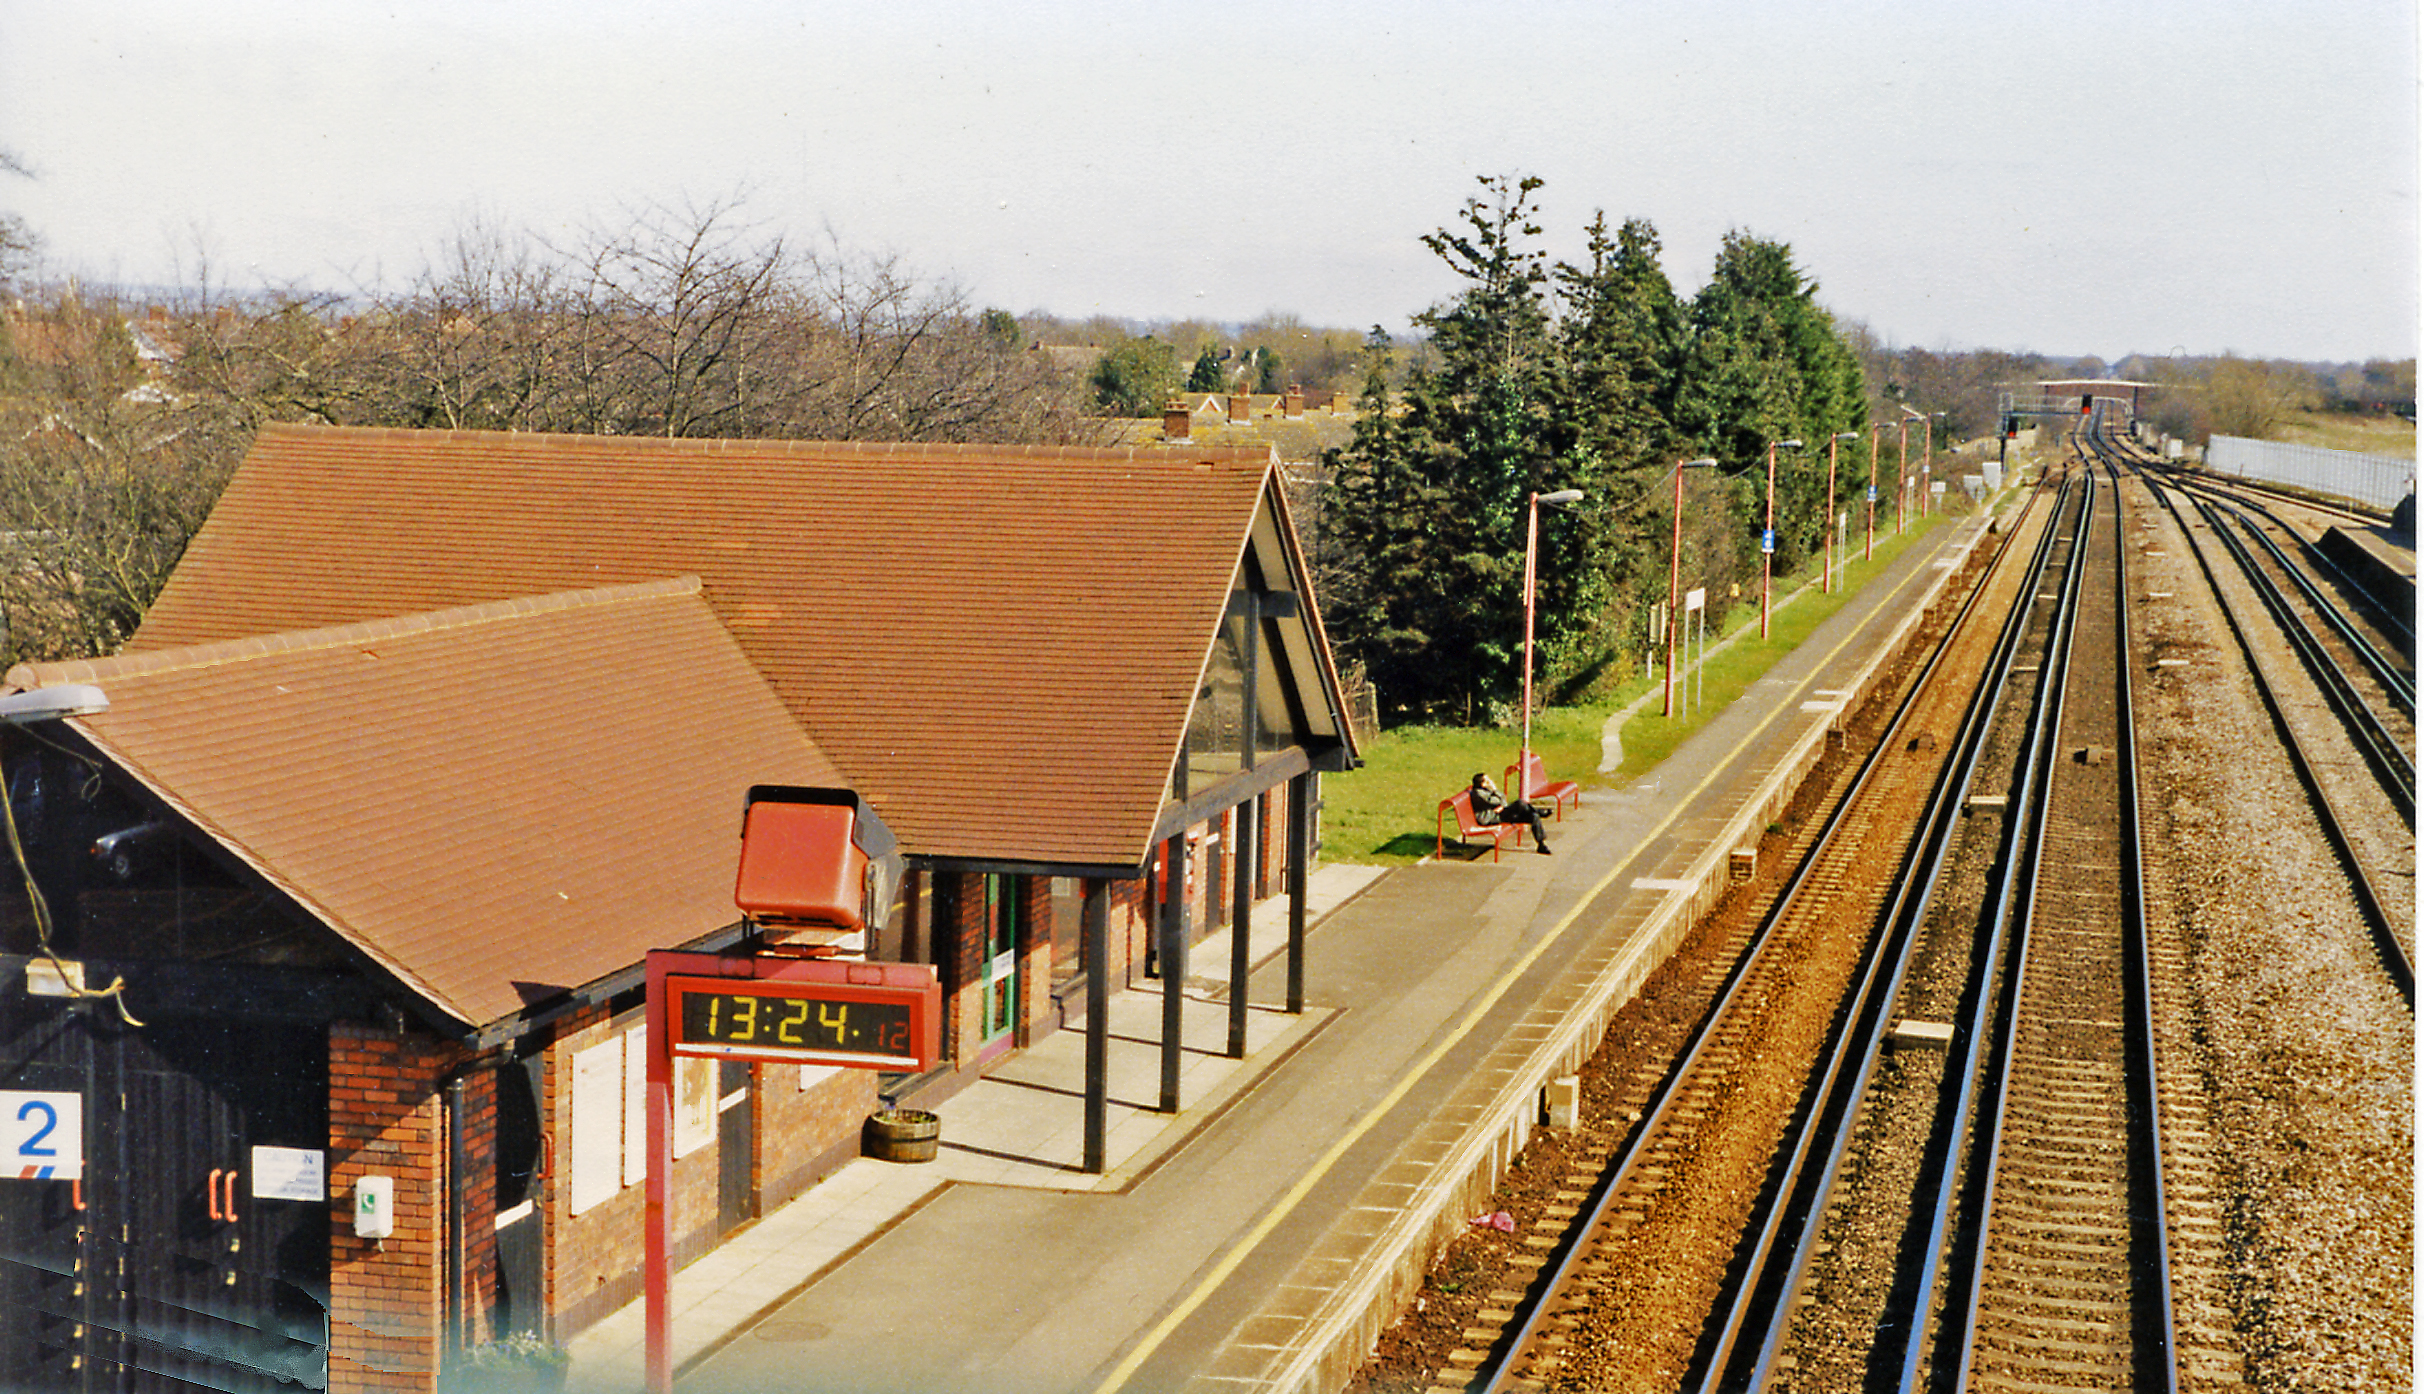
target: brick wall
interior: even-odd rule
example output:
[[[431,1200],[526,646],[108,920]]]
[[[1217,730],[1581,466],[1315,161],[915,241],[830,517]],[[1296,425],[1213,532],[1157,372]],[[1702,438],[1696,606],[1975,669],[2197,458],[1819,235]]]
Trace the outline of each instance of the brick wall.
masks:
[[[1285,799],[1280,790],[1268,790],[1257,796],[1256,839],[1259,849],[1254,886],[1256,899],[1266,899],[1285,886],[1281,873],[1285,855],[1284,819]]]
[[[496,1294],[495,1231],[497,1115],[496,1074],[492,1067],[473,1070],[462,1078],[456,1121],[464,1170],[462,1191],[465,1300],[471,1341],[485,1340],[492,1334],[488,1320],[494,1311]]]
[[[338,1394],[381,1394],[429,1390],[440,1363],[444,1306],[446,1138],[439,1079],[463,1059],[458,1048],[429,1037],[338,1022],[329,1032],[331,1252],[330,1390]],[[395,1232],[383,1242],[357,1238],[352,1216],[356,1184],[367,1175],[394,1178]]]
[[[859,1154],[863,1121],[879,1107],[876,1071],[861,1069],[824,1070],[776,1063],[760,1067],[755,1103],[760,1167],[758,1181],[761,1214],[790,1201]],[[823,1076],[804,1091],[797,1086],[803,1067]]]
[[[1147,879],[1109,882],[1107,938],[1113,988],[1136,982],[1141,976],[1153,928]]]
[[[643,1294],[646,1181],[637,1180],[577,1215],[572,1214],[569,1169],[572,1156],[571,1061],[574,1054],[637,1026],[640,1014],[634,1011],[608,1022],[601,1011],[573,1018],[562,1027],[547,1054],[545,1123],[556,1162],[545,1200],[550,1247],[549,1302],[559,1339],[576,1333]],[[712,1141],[675,1162],[668,1198],[671,1262],[678,1269],[717,1242],[719,1145]],[[645,1128],[645,1116],[624,1119],[627,1127]]]
[[[1053,939],[1056,930],[1051,877],[1019,876],[1012,881],[1020,904],[1019,972],[1016,1041],[1023,1048],[1053,1030],[1051,984],[1054,964]],[[1064,932],[1076,933],[1073,925]]]

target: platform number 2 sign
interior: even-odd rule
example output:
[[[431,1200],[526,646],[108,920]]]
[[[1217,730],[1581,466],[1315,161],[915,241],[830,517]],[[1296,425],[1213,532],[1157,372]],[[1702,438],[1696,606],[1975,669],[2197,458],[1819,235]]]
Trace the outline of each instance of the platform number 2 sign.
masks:
[[[81,1094],[70,1092],[0,1091],[0,1178],[20,1179],[74,1180],[81,1179],[83,1128]]]

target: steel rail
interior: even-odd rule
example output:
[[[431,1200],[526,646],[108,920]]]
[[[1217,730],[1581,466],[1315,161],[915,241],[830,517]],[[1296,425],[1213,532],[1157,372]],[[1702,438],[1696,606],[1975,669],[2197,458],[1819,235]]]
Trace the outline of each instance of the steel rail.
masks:
[[[1939,1344],[1956,1337],[1959,1354],[1954,1390],[1959,1394],[1972,1387],[1986,1297],[1987,1258],[2001,1181],[2020,1033],[2016,1028],[2038,958],[2035,931],[2053,784],[2050,760],[2039,798],[2020,915],[2011,950],[2012,967],[2005,986],[1995,1070],[1995,1106],[1988,1115],[1984,1164],[1971,1187],[1977,1198],[1971,1242],[1964,1249],[1961,1305],[1947,1308]],[[2176,1391],[2177,1371],[2171,1334],[2168,1241],[2158,1190],[2146,1213],[2132,1200],[2129,1217],[2133,1248],[2152,1225],[2156,1276],[2152,1292],[2132,1304],[2132,1388]],[[2092,475],[2089,497],[2075,541],[2068,608],[2056,666],[2063,670],[2045,729],[2057,734],[2065,730],[2081,592],[2087,572],[2090,529],[2098,523]],[[2144,1134],[2160,1114],[2156,1096],[2136,1093],[2137,1074],[2125,1070],[2124,1107],[2142,1122],[2126,1141],[2130,1157],[2123,1185],[2139,1195],[2160,1173],[2160,1151]],[[2125,609],[2125,567],[2119,535],[2119,475],[2107,464],[2113,499],[2116,620]],[[2111,667],[2115,669],[2116,730],[2128,730],[2126,650]],[[2151,1020],[2151,1010],[2127,991],[2124,1011],[2141,1021]],[[2116,772],[2124,791],[2135,773],[2134,763],[2120,765]],[[2141,922],[2123,925],[2124,944],[2143,931]],[[2091,653],[2085,675],[2092,681],[2098,656]],[[2126,864],[2135,839],[2124,835]],[[2151,1177],[2142,1162],[2150,1156],[2155,1160]],[[2124,897],[2125,916],[2139,908]]]
[[[2415,770],[2413,756],[2387,727],[2322,641],[2296,613],[2283,589],[2223,518],[2227,515],[2271,549],[2275,561],[2304,588],[2310,601],[2398,700],[2404,691],[2409,719],[2413,721],[2412,686],[2399,678],[2328,600],[2318,594],[2273,542],[2228,503],[2175,479],[2160,480],[2141,469],[2140,473],[2187,533],[2178,508],[2170,506],[2168,490],[2190,500],[2227,549],[2322,695],[2348,731],[2351,741],[2412,830],[2415,825]],[[2125,459],[2099,436],[2090,441],[2105,460]]]
[[[2295,540],[2306,565],[2363,601],[2400,645],[2400,656],[2413,662],[2418,636],[2405,616],[2364,587],[2317,545],[2308,541],[2292,523],[2256,500],[2239,497],[2222,485],[2182,470],[2162,470],[2166,477],[2189,489],[2224,500],[2237,509],[2251,509]],[[2401,679],[2407,682],[2407,708],[2414,711],[2414,679]]]
[[[1958,622],[1941,639],[1889,722],[1886,735],[1868,755],[1741,954],[1722,980],[1718,993],[1678,1057],[1644,1105],[1641,1118],[1591,1190],[1539,1280],[1537,1292],[1522,1320],[1504,1340],[1502,1358],[1481,1370],[1467,1387],[1471,1394],[1506,1394],[1524,1355],[1533,1347],[1560,1294],[1568,1287],[1591,1246],[1591,1240],[1645,1152],[1666,1126],[1672,1107],[1727,1018],[1743,985],[1759,964],[1800,887],[1805,884],[1881,761],[1948,647]],[[1973,592],[1962,613],[1977,602]]]
[[[2035,834],[2043,797],[2039,788],[2050,778],[2063,675],[2083,572],[2083,540],[2094,509],[2092,480],[2076,507],[2070,549],[2035,692],[2033,714],[2018,764],[2020,776],[1988,894],[1989,922],[1976,959],[1968,1009],[1955,1029],[1961,1052],[1955,1100],[1938,1130],[1946,1142],[1933,1161],[1932,1183],[1919,1187],[1921,1196],[1934,1192],[1908,1320],[1903,1324],[1895,1364],[1897,1391],[1916,1394],[1935,1383],[1924,1363],[1932,1344],[1966,1339],[1969,1306],[1945,1302],[1937,1325],[1928,1322],[1941,1284],[1963,1280],[1949,1273],[1948,1245],[1959,1210],[1964,1172],[1957,1164],[1973,1118],[1982,1108],[1998,1111],[2004,1068],[1985,1069],[1986,1052],[1997,1028],[2006,1035],[2018,992],[1994,992],[1995,973],[2010,944],[2024,943],[2040,840]],[[1986,1218],[1982,1212],[1976,1226],[1982,1233]]]
[[[2227,512],[2251,538],[2258,542],[2334,632],[2338,633],[2412,721],[2415,715],[2416,695],[2412,676],[2403,672],[2366,637],[2359,626],[2289,556],[2274,539],[2247,515],[2249,506],[2215,492],[2215,506]],[[2277,526],[2287,527],[2266,510],[2258,509]]]
[[[1894,1003],[1907,977],[1920,927],[1931,907],[2017,654],[2029,628],[2031,605],[2019,604],[2006,616],[1981,682],[1967,707],[1921,820],[1923,831],[1898,873],[1895,894],[1882,919],[1890,928],[1880,940],[1892,969],[1882,986],[1864,978],[1857,1030],[1848,1039],[1860,1048],[1848,1079],[1837,1062],[1827,1071],[1830,1090],[1823,1107],[1812,1111],[1794,1141],[1794,1163],[1760,1215],[1761,1242],[1719,1302],[1724,1314],[1720,1340],[1704,1364],[1699,1389],[1764,1389],[1775,1376],[1797,1298],[1815,1256],[1825,1214],[1853,1138],[1853,1125],[1880,1058]],[[2049,525],[2028,561],[2021,594],[2034,595],[2049,562],[2058,529]],[[1755,1320],[1759,1339],[1746,1370],[1736,1380],[1734,1348]],[[1821,1143],[1826,1149],[1821,1165],[1810,1167],[1806,1158]],[[1789,1232],[1791,1247],[1779,1255],[1776,1241]],[[1998,565],[2017,533],[1998,551]]]
[[[2337,633],[2412,722],[2416,705],[2414,681],[2376,647],[2353,618],[2307,574],[2310,568],[2325,572],[2376,610],[2412,650],[2413,632],[2285,520],[2261,504],[2239,496],[2212,481],[2172,468],[2155,466],[2132,459],[2125,453],[2113,453],[2150,479],[2159,474],[2166,483],[2223,512],[2260,545],[2332,631]],[[2251,510],[2297,541],[2307,564],[2301,567],[2250,515]],[[2097,442],[2109,451],[2109,442]]]
[[[2321,827],[2351,881],[2353,894],[2387,974],[2412,1012],[2416,995],[2411,954],[2397,937],[2381,895],[2322,783],[2315,761],[2288,719],[2284,700],[2257,662],[2252,642],[2235,607],[2225,599],[2213,563],[2194,539],[2168,492],[2157,487],[2156,495],[2190,539],[2191,549],[2219,602],[2225,619],[2237,643],[2260,700],[2271,720]]]
[[[2415,655],[2415,636],[2409,616],[2375,596],[2296,527],[2261,501],[2265,498],[2289,502],[2317,512],[2334,513],[2362,526],[2381,526],[2381,518],[2285,495],[2261,487],[2253,482],[2228,476],[2217,476],[2146,458],[2124,448],[2122,458],[2142,472],[2156,473],[2178,486],[2228,502],[2235,509],[2252,510],[2295,540],[2306,567],[2300,570],[2284,563],[2304,588],[2310,586],[2304,570],[2315,571],[2364,603],[2398,644],[2402,655],[2412,662]],[[2401,677],[2406,686],[2405,706],[2412,716],[2414,705],[2412,678]]]
[[[2117,621],[2117,757],[2121,806],[2122,885],[2125,907],[2125,988],[2131,1013],[2128,1066],[2145,1125],[2132,1132],[2133,1174],[2141,1177],[2151,1199],[2157,1301],[2139,1307],[2140,1334],[2153,1337],[2163,1355],[2164,1389],[2177,1391],[2179,1362],[2171,1254],[2171,1212],[2163,1172],[2164,1148],[2149,918],[2146,899],[2133,676],[2136,666],[2130,612],[2125,546],[2116,545],[2114,562]],[[2109,465],[2118,516],[2120,472]]]
[[[2233,556],[2278,629],[2308,671],[2318,691],[2341,720],[2359,754],[2380,781],[2411,829],[2415,826],[2415,772],[2413,760],[2388,731],[2305,622],[2296,615],[2274,580],[2263,571],[2246,545],[2226,523],[2215,505],[2192,496],[2200,513]]]

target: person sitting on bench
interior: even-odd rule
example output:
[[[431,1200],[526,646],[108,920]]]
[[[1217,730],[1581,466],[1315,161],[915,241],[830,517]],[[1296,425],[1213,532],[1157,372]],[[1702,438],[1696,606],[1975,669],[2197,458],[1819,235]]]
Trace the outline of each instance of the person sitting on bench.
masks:
[[[1538,852],[1545,855],[1551,851],[1545,836],[1542,814],[1526,800],[1508,801],[1485,772],[1473,775],[1470,793],[1470,802],[1476,822],[1485,825],[1520,823],[1528,825]]]

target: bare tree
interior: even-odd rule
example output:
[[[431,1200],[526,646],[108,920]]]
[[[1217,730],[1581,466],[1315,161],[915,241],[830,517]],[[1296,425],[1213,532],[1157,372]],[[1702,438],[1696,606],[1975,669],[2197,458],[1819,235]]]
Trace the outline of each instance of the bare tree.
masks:
[[[212,407],[178,395],[139,351],[134,328],[114,303],[88,304],[71,291],[21,310],[11,306],[6,368],[11,391],[0,393],[0,618],[6,624],[5,659],[81,657],[111,652],[130,634],[214,502],[240,446],[214,426]]]
[[[2321,404],[2320,385],[2311,371],[2296,364],[2245,359],[2227,355],[2208,364],[2205,376],[2207,423],[2211,433],[2258,439],[2273,439],[2295,413],[2316,408]]]
[[[590,401],[605,412],[599,424],[623,432],[685,436],[745,433],[751,364],[778,335],[787,256],[780,237],[760,238],[741,221],[737,198],[700,205],[653,205],[636,210],[628,227],[593,240],[582,257],[576,303],[579,375],[591,388]]]
[[[40,249],[40,240],[23,219],[14,213],[0,212],[0,290],[11,287],[32,268]],[[0,146],[0,173],[31,179],[33,173],[22,158],[12,151]]]
[[[532,245],[481,219],[466,223],[404,296],[384,307],[384,329],[391,343],[392,398],[381,414],[399,424],[449,429],[531,430],[551,426],[559,388],[555,366],[564,335],[560,265],[538,255]]]

